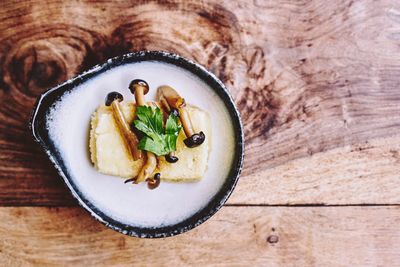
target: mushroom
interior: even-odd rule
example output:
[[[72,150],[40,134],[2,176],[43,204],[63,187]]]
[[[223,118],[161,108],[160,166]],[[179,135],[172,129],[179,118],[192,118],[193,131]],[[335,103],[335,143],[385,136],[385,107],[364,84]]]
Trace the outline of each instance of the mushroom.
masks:
[[[160,177],[161,177],[160,173],[156,173],[152,179],[147,178],[149,179],[145,180],[148,181],[148,188],[150,189],[154,189],[158,187],[161,181]]]
[[[176,163],[179,159],[175,154],[174,152],[170,152],[169,154],[165,155],[165,160],[170,163]]]
[[[139,183],[147,180],[150,188],[150,182],[154,185],[158,182],[153,180],[155,179],[150,177],[156,168],[157,162],[157,158],[152,152],[146,151],[147,160],[135,180],[135,183]],[[143,80],[135,79],[129,84],[129,88],[131,92],[135,96],[136,104],[139,106],[145,106],[144,95],[149,92],[149,87],[147,83]]]
[[[146,105],[145,101],[144,100],[144,95],[146,95],[149,91],[149,87],[146,81],[139,79],[135,79],[134,81],[133,79],[129,85],[129,88],[132,94],[134,94],[136,102],[138,106],[142,106]]]
[[[202,144],[205,140],[205,136],[203,132],[195,133],[190,118],[189,114],[186,109],[186,105],[185,101],[172,87],[168,86],[160,86],[157,91],[157,99],[166,110],[176,113],[175,109],[179,115],[180,120],[183,126],[184,131],[187,138],[184,141],[185,145],[190,148],[196,147]]]
[[[142,151],[138,150],[138,145],[139,141],[137,137],[130,129],[129,125],[126,121],[124,117],[120,107],[119,102],[123,101],[123,97],[120,93],[116,92],[110,92],[107,96],[105,102],[105,106],[111,106],[112,113],[118,129],[121,135],[127,149],[129,153],[135,161],[142,157]]]

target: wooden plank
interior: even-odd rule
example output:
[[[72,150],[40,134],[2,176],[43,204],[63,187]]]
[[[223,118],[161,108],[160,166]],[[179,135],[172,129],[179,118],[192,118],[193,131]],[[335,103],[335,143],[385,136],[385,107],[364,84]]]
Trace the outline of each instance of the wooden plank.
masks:
[[[1,266],[30,265],[49,266],[70,265],[74,266],[78,265],[103,266],[111,265],[160,266],[400,266],[400,230],[398,226],[400,222],[400,207],[325,207],[321,208],[305,207],[224,207],[216,216],[197,228],[187,233],[167,239],[147,240],[128,237],[110,230],[93,219],[80,208],[0,208],[0,262]]]
[[[230,204],[264,204],[269,205],[290,204],[337,204],[341,205],[350,203],[357,204],[375,204],[379,203],[394,204],[399,203],[400,199],[399,189],[400,167],[400,135],[390,138],[378,139],[359,145],[348,146],[331,150],[323,153],[318,153],[305,158],[297,159],[281,165],[263,170],[254,174],[245,176],[240,179],[237,187],[229,201]]]
[[[37,96],[46,89],[112,56],[143,49],[169,50],[198,61],[217,74],[229,87],[241,112],[246,132],[246,156],[242,179],[230,203],[247,204],[325,203],[329,204],[400,203],[399,171],[400,119],[400,52],[399,42],[400,26],[400,8],[396,0],[372,1],[267,1],[200,1],[138,2],[115,1],[107,3],[86,0],[41,2],[27,1],[0,1],[0,104],[0,130],[0,205],[71,205],[75,204],[43,154],[31,140],[27,125],[30,113]]]

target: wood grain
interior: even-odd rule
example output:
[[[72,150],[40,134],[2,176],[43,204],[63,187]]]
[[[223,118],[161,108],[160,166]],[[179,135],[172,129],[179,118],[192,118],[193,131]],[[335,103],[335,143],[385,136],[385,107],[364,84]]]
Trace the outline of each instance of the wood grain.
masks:
[[[347,146],[330,150],[323,153],[318,153],[305,158],[300,158],[278,166],[266,169],[239,180],[239,184],[229,200],[228,204],[236,204],[292,205],[313,204],[323,205],[370,204],[399,204],[400,153],[400,137],[394,137],[381,139],[375,139],[360,145]]]
[[[74,266],[78,265],[97,266],[115,265],[122,266],[176,266],[400,266],[400,252],[398,248],[400,241],[400,211],[399,207],[376,208],[344,207],[308,208],[294,207],[281,208],[271,207],[225,207],[212,219],[192,231],[172,238],[152,240],[146,240],[128,237],[115,232],[96,222],[80,208],[0,208],[0,235],[4,238],[0,239],[0,265],[5,266],[28,265],[43,266]]]
[[[27,124],[36,97],[45,90],[110,57],[131,51],[146,49],[168,50],[198,61],[214,72],[227,84],[241,112],[246,132],[246,151],[245,166],[237,191],[230,202],[236,204],[252,204],[323,203],[327,204],[400,203],[399,181],[400,127],[400,6],[396,0],[375,1],[280,1],[140,1],[134,2],[58,1],[42,2],[20,1],[0,1],[0,103],[0,197],[0,205],[75,205],[47,159],[30,137]]]

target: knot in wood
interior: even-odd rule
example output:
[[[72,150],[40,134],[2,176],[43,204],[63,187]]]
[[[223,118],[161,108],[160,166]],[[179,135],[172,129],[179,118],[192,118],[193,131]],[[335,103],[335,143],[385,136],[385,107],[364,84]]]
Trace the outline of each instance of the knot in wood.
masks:
[[[267,242],[267,243],[271,244],[275,244],[279,242],[279,237],[276,235],[269,235],[266,240]]]

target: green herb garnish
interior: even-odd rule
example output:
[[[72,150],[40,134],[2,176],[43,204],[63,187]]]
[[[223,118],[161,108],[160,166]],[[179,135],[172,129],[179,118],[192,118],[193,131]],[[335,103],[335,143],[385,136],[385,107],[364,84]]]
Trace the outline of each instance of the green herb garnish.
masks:
[[[167,119],[164,129],[163,124],[163,114],[159,108],[153,108],[149,106],[138,106],[136,111],[137,119],[133,122],[135,127],[146,135],[140,140],[139,145],[138,144],[139,149],[149,151],[159,156],[165,155],[171,152],[176,151],[176,144],[179,132],[182,127],[178,122],[178,117],[171,113]]]

